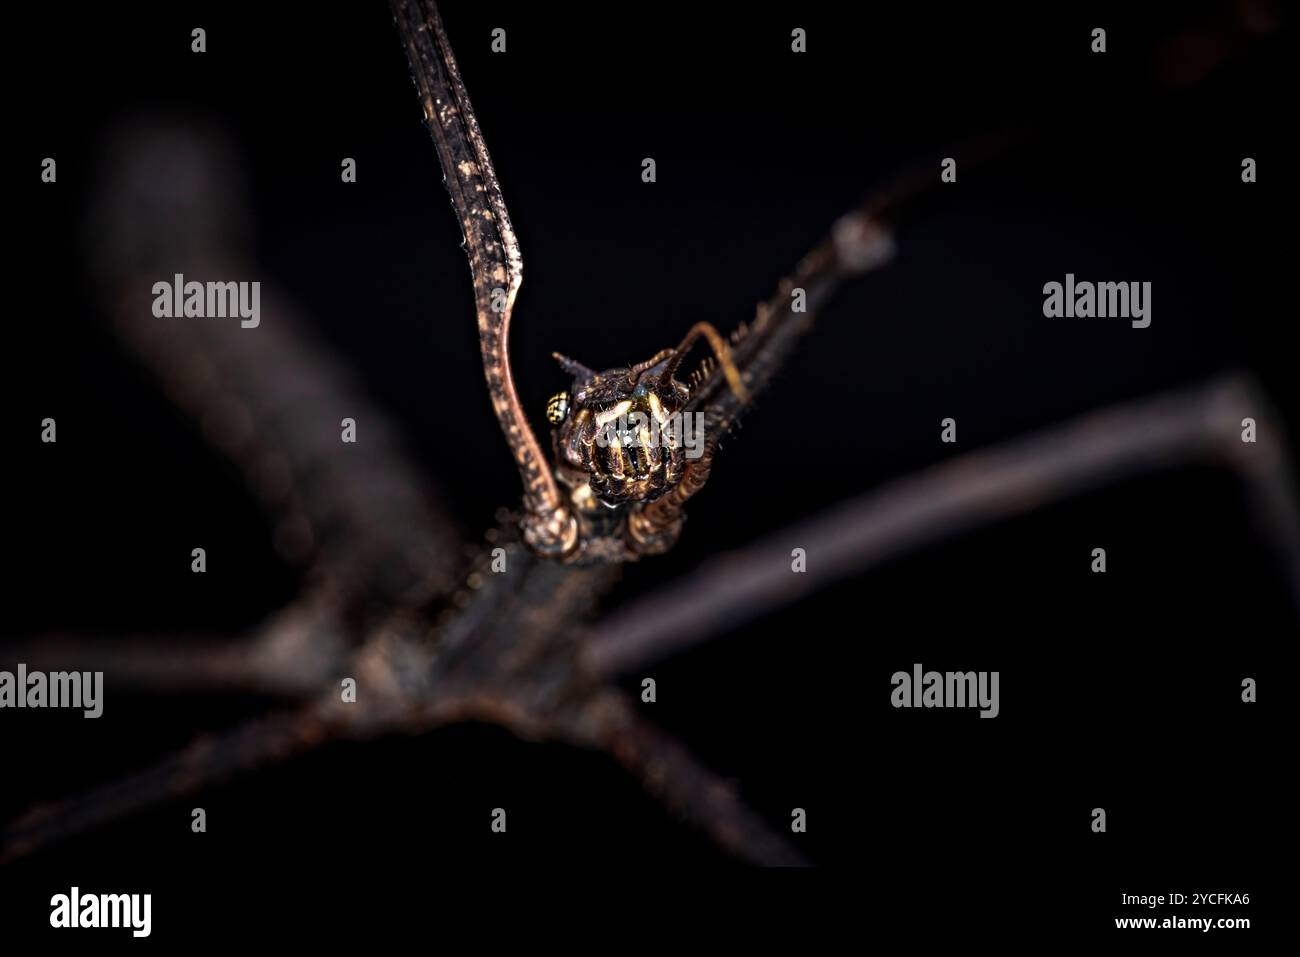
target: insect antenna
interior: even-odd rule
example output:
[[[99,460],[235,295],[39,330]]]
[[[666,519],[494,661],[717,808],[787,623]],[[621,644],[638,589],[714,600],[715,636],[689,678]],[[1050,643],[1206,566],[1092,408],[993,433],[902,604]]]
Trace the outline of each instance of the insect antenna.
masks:
[[[743,402],[746,398],[746,391],[739,372],[732,358],[730,348],[727,342],[710,323],[702,321],[694,325],[688,332],[662,374],[662,383],[666,385],[670,382],[679,365],[698,338],[703,337],[709,344],[734,394]]]

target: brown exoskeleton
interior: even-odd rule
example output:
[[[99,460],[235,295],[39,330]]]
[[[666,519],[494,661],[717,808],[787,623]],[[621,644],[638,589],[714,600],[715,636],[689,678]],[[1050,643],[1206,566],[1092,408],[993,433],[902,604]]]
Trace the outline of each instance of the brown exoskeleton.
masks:
[[[709,343],[732,390],[741,398],[746,393],[726,342],[710,324],[703,322],[694,326],[677,348],[662,350],[644,362],[597,372],[557,352],[554,357],[573,378],[571,390],[554,395],[547,404],[547,418],[551,425],[557,478],[568,489],[571,506],[585,529],[584,542],[596,538],[620,538],[628,514],[678,488],[690,465],[704,453],[700,435],[702,415],[684,415],[692,389],[674,377],[692,346],[701,336]],[[641,550],[635,538],[626,543],[635,551]]]
[[[530,741],[562,742],[603,753],[635,775],[679,820],[693,822],[732,854],[763,864],[804,863],[803,849],[746,806],[735,784],[706,768],[681,744],[652,726],[621,687],[654,663],[891,559],[1097,488],[1176,465],[1210,463],[1237,473],[1294,594],[1300,595],[1300,523],[1282,424],[1249,380],[1236,379],[1140,400],[1002,445],[954,456],[709,562],[589,624],[617,576],[599,567],[561,567],[526,554],[508,529],[493,529],[469,569],[458,568],[456,523],[428,505],[422,478],[395,448],[376,442],[358,454],[321,455],[321,401],[371,422],[369,436],[383,435],[382,416],[289,321],[264,323],[256,344],[217,349],[218,335],[193,326],[181,337],[151,321],[139,276],[160,274],[175,248],[197,258],[192,273],[218,274],[241,255],[229,227],[230,192],[207,165],[220,151],[169,136],[105,183],[105,236],[136,240],[103,243],[117,333],[166,383],[169,399],[205,425],[227,423],[212,434],[277,520],[276,542],[304,573],[303,596],[251,633],[205,641],[143,636],[106,644],[103,636],[43,635],[8,653],[9,660],[45,660],[43,671],[102,666],[117,686],[175,693],[196,688],[279,696],[298,703],[200,740],[144,770],[64,801],[42,802],[0,831],[0,866],[53,842],[338,740],[365,741],[397,733],[419,735],[458,721],[497,724]],[[690,398],[682,412],[704,415],[705,453],[653,499],[594,509],[589,515],[613,518],[614,533],[580,537],[578,509],[533,438],[511,381],[505,336],[522,261],[432,0],[395,0],[395,11],[470,249],[488,390],[524,482],[523,536],[545,558],[639,555],[670,543],[683,504],[706,480],[712,449],[744,402],[727,383],[738,369],[746,396],[757,394],[842,276],[860,274],[886,261],[893,247],[887,227],[903,218],[904,203],[940,181],[931,164],[842,221],[730,340],[731,361],[713,375],[685,377]],[[682,395],[670,371],[683,361],[685,346],[636,366],[601,374],[611,389],[642,385],[663,404]],[[340,702],[338,677],[358,675],[364,707]],[[576,388],[553,403],[560,420],[596,394]],[[790,574],[793,541],[817,557],[802,574]],[[1259,442],[1242,442],[1241,422],[1259,421]],[[231,420],[251,424],[229,442]],[[573,474],[590,491],[589,470]]]
[[[509,333],[514,304],[523,279],[523,258],[497,177],[444,30],[432,6],[422,11],[399,1],[396,7],[425,116],[463,232],[474,286],[478,330],[489,397],[520,474],[524,494],[518,526],[524,543],[537,555],[565,562],[618,562],[666,550],[676,541],[684,519],[683,506],[707,482],[718,441],[808,326],[817,307],[844,276],[861,273],[890,258],[891,237],[870,208],[842,218],[830,239],[812,251],[749,325],[738,328],[727,343],[708,322],[695,324],[677,349],[666,350],[638,365],[596,373],[568,360],[561,360],[576,378],[571,395],[553,397],[547,415],[562,428],[555,436],[556,465],[548,462],[520,402],[511,371]],[[638,438],[642,421],[652,433],[678,413],[688,413],[694,436],[703,442],[702,454],[694,462],[679,447],[646,448]],[[686,386],[672,378],[690,347],[702,336],[712,348],[718,362],[701,368]],[[616,421],[636,412],[635,447],[617,433],[632,421]]]

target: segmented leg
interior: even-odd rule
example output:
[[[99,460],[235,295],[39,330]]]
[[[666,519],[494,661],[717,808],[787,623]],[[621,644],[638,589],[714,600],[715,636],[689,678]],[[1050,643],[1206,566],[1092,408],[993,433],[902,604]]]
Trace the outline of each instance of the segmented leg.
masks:
[[[122,637],[46,634],[4,643],[0,648],[5,661],[25,663],[30,671],[57,672],[62,671],[103,672],[105,685],[115,693],[251,693],[300,698],[317,692],[325,682],[340,672],[346,660],[349,633],[332,602],[311,596],[286,607],[246,635],[159,634]]]
[[[114,333],[158,378],[167,398],[197,421],[208,441],[236,465],[275,523],[274,538],[280,552],[344,606],[360,595],[371,607],[393,602],[409,593],[438,594],[451,589],[458,578],[460,534],[429,484],[402,449],[398,429],[333,358],[286,302],[263,283],[260,322],[256,328],[241,328],[238,320],[220,321],[159,318],[152,313],[153,283],[181,274],[189,281],[222,281],[256,274],[245,252],[242,223],[252,218],[238,184],[238,165],[224,140],[191,129],[151,126],[128,130],[112,145],[88,232],[95,273],[111,309]],[[356,421],[359,439],[354,445],[341,441],[341,421],[346,417]]]
[[[685,578],[617,610],[590,630],[583,657],[592,674],[608,677],[646,665],[801,598],[820,587],[941,539],[1133,476],[1194,461],[1225,464],[1242,476],[1258,514],[1260,530],[1272,544],[1300,609],[1300,510],[1278,419],[1249,380],[1230,379],[1093,413],[1033,436],[958,457],[884,486],[797,526],[781,530],[738,552],[718,556]],[[797,545],[812,557],[804,574],[791,573],[790,550]],[[1241,442],[1242,419],[1255,418],[1260,439],[1254,443]]]
[[[522,279],[522,257],[497,178],[435,4],[430,0],[392,0],[393,12],[404,42],[413,77],[444,173],[445,182],[460,220],[473,281],[481,349],[490,399],[523,481],[525,513],[521,522],[527,544],[540,552],[557,558],[573,551],[578,543],[578,524],[565,505],[549,465],[524,412],[512,378],[508,342],[511,314]]]

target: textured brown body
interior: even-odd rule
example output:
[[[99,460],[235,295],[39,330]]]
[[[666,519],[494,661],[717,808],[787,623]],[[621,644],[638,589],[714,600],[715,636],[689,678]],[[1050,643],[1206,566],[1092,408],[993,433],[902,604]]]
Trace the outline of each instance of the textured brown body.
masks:
[[[366,447],[367,459],[314,440],[313,421],[337,419],[335,404],[375,425],[381,413],[334,375],[296,333],[266,340],[282,324],[268,316],[253,350],[242,337],[167,338],[138,322],[144,307],[120,295],[118,331],[167,384],[169,398],[195,417],[242,470],[277,521],[281,545],[305,539],[285,532],[306,526],[312,548],[284,550],[303,561],[312,590],[247,641],[222,637],[216,653],[167,633],[108,648],[102,636],[40,636],[7,658],[42,662],[41,669],[103,668],[113,681],[177,693],[178,686],[307,697],[292,709],[210,736],[136,774],[78,797],[42,805],[0,830],[0,865],[75,833],[340,738],[367,739],[398,731],[414,735],[453,721],[493,722],[531,740],[565,741],[609,753],[673,811],[746,860],[778,865],[802,861],[799,838],[766,824],[743,804],[733,784],[694,761],[686,750],[638,717],[640,706],[611,683],[813,591],[943,540],[1124,479],[1183,463],[1224,464],[1240,477],[1295,598],[1300,599],[1300,521],[1281,423],[1251,382],[1236,380],[1134,402],[1001,447],[960,454],[700,567],[578,632],[619,573],[617,568],[562,565],[523,548],[512,522],[493,530],[454,591],[456,533],[450,516],[419,511],[420,479],[392,448]],[[761,388],[810,319],[789,309],[791,287],[806,290],[811,309],[826,299],[841,276],[871,268],[890,247],[881,223],[899,221],[903,205],[937,179],[928,164],[923,174],[847,218],[731,342],[747,394]],[[707,480],[718,435],[743,410],[744,399],[706,366],[689,378],[691,401],[706,414],[707,451],[669,492],[648,504],[577,509],[590,472],[578,471],[571,501],[556,506],[581,525],[583,559],[618,558],[625,541],[668,542],[683,505]],[[109,207],[130,234],[168,238],[163,248],[204,250],[208,264],[233,261],[210,205],[158,203],[160,184],[184,185],[187,202],[204,179],[187,173],[183,158],[205,152],[182,149],[111,183],[107,193],[133,202]],[[395,9],[431,124],[430,103],[447,103],[447,77],[429,56],[430,37],[445,41],[430,0],[395,0]],[[478,315],[489,388],[512,447],[540,460],[511,426],[523,422],[503,360],[505,319],[493,317],[490,304]],[[484,263],[476,221],[497,223],[490,205],[463,206],[464,186],[448,166],[447,185],[462,214],[478,292]],[[527,506],[546,502],[551,474],[524,469]],[[134,277],[157,273],[120,262],[111,289],[140,288]],[[339,676],[358,676],[361,706],[339,704]],[[792,542],[816,557],[804,574],[790,574]],[[1260,443],[1242,443],[1239,425],[1247,415],[1259,422]],[[445,129],[478,129],[451,110],[437,114]],[[464,151],[434,133],[441,157]],[[369,598],[384,618],[354,613]],[[152,213],[183,232],[174,235],[146,218]],[[116,253],[128,242],[100,244]]]
[[[580,372],[573,385],[573,411],[555,432],[557,461],[563,466],[584,474],[592,495],[605,506],[614,507],[655,500],[680,482],[686,465],[680,413],[691,396],[686,386],[672,378],[669,364],[675,354],[630,368],[618,368],[599,373]]]

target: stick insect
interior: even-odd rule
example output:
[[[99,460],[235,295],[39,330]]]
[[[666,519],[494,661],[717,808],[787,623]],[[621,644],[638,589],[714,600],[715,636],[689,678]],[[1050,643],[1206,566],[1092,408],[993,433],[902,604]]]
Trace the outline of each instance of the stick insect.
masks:
[[[524,413],[511,374],[509,332],[523,261],[499,184],[437,10],[430,0],[393,0],[394,16],[468,248],[487,391],[524,484],[521,513],[506,514],[468,561],[457,561],[458,544],[439,505],[425,503],[423,477],[385,437],[366,460],[333,455],[303,423],[341,408],[381,422],[338,367],[295,328],[281,303],[253,346],[200,326],[177,330],[149,322],[140,291],[162,264],[213,274],[243,255],[222,230],[224,183],[200,158],[189,171],[190,205],[179,217],[157,206],[178,150],[201,154],[192,141],[171,139],[133,157],[99,213],[107,250],[131,250],[139,259],[105,259],[101,270],[117,302],[117,332],[240,469],[275,519],[275,540],[300,566],[307,586],[303,597],[249,636],[210,645],[139,640],[107,650],[74,638],[41,637],[11,651],[34,667],[104,670],[111,687],[253,689],[282,696],[292,706],[206,740],[108,787],[31,811],[3,830],[0,860],[11,861],[98,824],[337,739],[426,732],[461,720],[496,723],[527,739],[560,741],[608,754],[678,814],[742,860],[775,866],[807,863],[800,846],[745,805],[738,791],[646,720],[613,680],[720,632],[721,628],[895,555],[1025,509],[1179,461],[1217,460],[1242,476],[1293,585],[1300,596],[1300,526],[1279,428],[1255,386],[1239,377],[1117,408],[1023,441],[954,459],[712,563],[690,580],[599,619],[599,600],[616,585],[620,563],[669,550],[682,532],[685,506],[713,476],[719,440],[765,386],[842,282],[889,264],[897,249],[897,236],[934,179],[929,173],[907,176],[838,221],[744,328],[727,337],[705,324],[682,331],[676,347],[602,373],[562,358],[574,386],[552,408],[554,466]],[[589,424],[624,403],[655,418],[699,413],[704,453],[694,460],[598,446]],[[825,557],[806,575],[790,576],[787,544],[792,536]],[[1245,415],[1255,417],[1266,440],[1247,449],[1235,438]],[[689,350],[703,345],[715,358],[678,380]],[[360,707],[339,700],[338,678],[356,676]],[[792,308],[799,289],[807,309]]]

